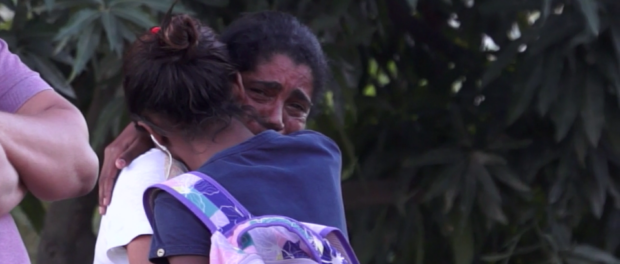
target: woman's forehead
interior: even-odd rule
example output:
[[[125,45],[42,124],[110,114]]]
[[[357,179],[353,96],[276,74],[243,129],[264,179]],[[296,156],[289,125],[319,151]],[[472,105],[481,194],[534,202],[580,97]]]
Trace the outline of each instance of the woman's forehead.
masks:
[[[294,63],[291,59],[284,55],[278,55],[273,56],[271,59],[262,63],[258,64],[255,70],[242,73],[243,81],[245,85],[260,85],[267,88],[280,89],[282,93],[290,94],[296,90],[300,90],[309,97],[311,97],[313,90],[313,86],[312,73],[310,69],[307,65]]]

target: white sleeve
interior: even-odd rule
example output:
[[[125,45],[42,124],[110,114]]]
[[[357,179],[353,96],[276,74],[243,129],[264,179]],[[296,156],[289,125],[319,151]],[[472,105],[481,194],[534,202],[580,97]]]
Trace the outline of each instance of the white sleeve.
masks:
[[[111,201],[106,214],[102,217],[99,235],[98,240],[105,241],[105,245],[101,250],[106,253],[111,260],[115,258],[117,251],[126,252],[124,247],[135,238],[141,235],[152,235],[153,231],[147,218],[143,208],[143,193],[150,186],[165,180],[165,162],[166,154],[158,149],[152,149],[134,160],[131,164],[121,171],[114,188]]]

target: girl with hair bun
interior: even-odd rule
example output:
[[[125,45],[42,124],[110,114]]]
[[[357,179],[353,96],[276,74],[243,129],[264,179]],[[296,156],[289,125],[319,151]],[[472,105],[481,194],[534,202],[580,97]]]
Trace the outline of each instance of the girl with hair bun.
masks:
[[[317,132],[302,130],[283,135],[273,130],[254,130],[250,124],[267,127],[269,120],[260,117],[262,111],[248,102],[262,98],[256,94],[248,94],[236,63],[231,62],[231,54],[211,29],[190,16],[181,14],[167,17],[159,28],[155,28],[144,34],[128,49],[123,62],[123,84],[127,105],[137,130],[149,137],[157,147],[138,157],[122,171],[114,190],[114,194],[106,214],[102,219],[95,256],[95,263],[208,263],[211,233],[194,215],[169,194],[163,192],[154,197],[153,219],[155,224],[152,230],[142,207],[142,194],[147,187],[188,170],[195,170],[210,176],[227,190],[254,215],[282,215],[302,221],[337,227],[346,232],[340,184],[341,156],[339,148],[332,140]],[[258,83],[268,90],[269,83]],[[265,58],[254,58],[259,61]]]

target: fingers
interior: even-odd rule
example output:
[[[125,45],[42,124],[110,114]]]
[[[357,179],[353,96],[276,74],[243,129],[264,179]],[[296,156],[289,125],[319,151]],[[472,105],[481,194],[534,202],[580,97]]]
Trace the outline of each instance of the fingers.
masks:
[[[118,136],[115,140],[108,145],[104,150],[104,156],[99,181],[99,213],[103,215],[110,201],[112,187],[120,168],[116,165],[123,165],[121,164],[116,164],[117,160],[124,151],[134,142],[137,137],[137,133],[133,124],[129,124]]]
[[[103,215],[106,213],[107,207],[110,203],[114,184],[118,176],[120,170],[132,162],[137,157],[152,147],[152,142],[149,140],[148,135],[138,132],[133,124],[129,124],[110,145],[107,146],[104,151],[104,159],[99,180],[99,213]]]
[[[133,160],[153,147],[153,143],[150,139],[147,134],[139,134],[139,137],[126,149],[124,151],[120,156],[116,162],[117,168],[122,169],[128,164],[132,162]]]
[[[117,142],[113,142],[105,148],[104,153],[104,159],[100,175],[99,182],[99,214],[104,215],[110,199],[111,195],[111,186],[114,182],[118,174],[119,169],[117,167],[115,163],[119,155],[122,151],[118,147],[114,145]]]

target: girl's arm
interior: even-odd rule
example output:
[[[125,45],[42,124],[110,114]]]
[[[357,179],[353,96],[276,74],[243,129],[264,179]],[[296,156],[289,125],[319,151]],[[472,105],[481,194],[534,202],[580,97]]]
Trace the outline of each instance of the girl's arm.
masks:
[[[153,264],[149,261],[148,257],[151,241],[151,235],[142,235],[135,238],[126,246],[128,258],[130,264]],[[189,262],[182,262],[185,263],[191,263]]]
[[[209,264],[209,259],[208,257],[200,256],[174,256],[176,257],[172,257],[168,258],[170,264]]]
[[[151,243],[149,258],[153,263],[157,259],[167,258],[170,263],[208,263],[209,256],[211,245],[211,233],[201,221],[188,209],[179,201],[171,195],[165,192],[160,192],[154,199],[153,217],[155,224],[153,227],[153,237]]]

